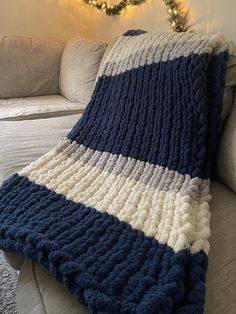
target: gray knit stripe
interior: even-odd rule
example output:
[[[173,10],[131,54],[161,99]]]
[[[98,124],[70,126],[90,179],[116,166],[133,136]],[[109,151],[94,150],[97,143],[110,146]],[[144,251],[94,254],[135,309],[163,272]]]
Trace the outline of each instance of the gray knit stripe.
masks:
[[[173,170],[160,166],[152,164],[129,157],[125,157],[121,155],[117,155],[105,152],[96,151],[79,144],[68,139],[65,139],[62,143],[57,146],[56,150],[57,154],[61,153],[75,162],[79,162],[85,165],[95,167],[101,171],[111,173],[117,176],[122,176],[139,182],[161,191],[179,192],[184,195],[189,195],[194,200],[198,200],[202,195],[202,191],[204,188],[209,186],[209,180],[203,180],[200,178],[191,178],[191,176],[187,174],[183,175]]]

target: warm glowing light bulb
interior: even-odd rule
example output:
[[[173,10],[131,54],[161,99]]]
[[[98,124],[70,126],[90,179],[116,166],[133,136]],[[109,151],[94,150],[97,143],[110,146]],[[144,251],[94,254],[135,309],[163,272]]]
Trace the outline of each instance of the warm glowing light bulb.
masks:
[[[180,0],[163,0],[164,4],[167,6],[167,10],[169,14],[169,19],[171,26],[172,27],[174,31],[187,31],[190,29],[189,25],[185,25],[186,23],[187,22],[182,20],[186,17],[185,16],[182,11],[182,7],[180,6],[181,2]],[[145,0],[120,0],[119,4],[113,6],[108,4],[106,0],[83,0],[84,2],[93,6],[109,15],[113,15],[122,14],[128,9],[132,6],[135,5],[142,3]],[[186,13],[187,15],[188,17],[188,13]]]

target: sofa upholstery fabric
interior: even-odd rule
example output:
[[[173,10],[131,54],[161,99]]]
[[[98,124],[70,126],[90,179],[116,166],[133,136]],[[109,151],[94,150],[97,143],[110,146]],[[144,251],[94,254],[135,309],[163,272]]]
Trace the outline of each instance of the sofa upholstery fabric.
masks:
[[[81,314],[89,314],[87,308],[81,304],[79,304],[73,296],[66,291],[62,284],[58,283],[43,267],[29,259],[25,258],[22,266],[17,285],[17,289],[16,293],[17,297],[17,302],[19,314]],[[26,302],[26,300],[30,300],[30,302]]]
[[[223,109],[221,115],[222,122],[225,122],[225,120],[229,114],[231,109],[234,102],[236,91],[236,48],[233,44],[232,47],[230,55],[227,64],[226,80],[225,85],[224,92]]]
[[[49,95],[47,96],[40,96],[21,98],[4,99],[0,99],[0,121],[7,120],[14,120],[37,119],[56,116],[62,115],[66,116],[72,114],[81,113],[85,110],[86,106],[84,103],[82,104],[78,102],[72,102],[60,95]]]
[[[50,115],[45,115],[44,119],[42,114],[40,119],[16,121],[0,121],[0,130],[1,128],[0,137],[0,183],[10,175],[21,169],[31,162],[38,158],[49,150],[58,143],[61,138],[65,136],[76,121],[80,118],[81,114],[79,113],[75,113],[72,115],[57,117],[50,117]]]
[[[233,192],[223,184],[218,181],[214,181],[211,186],[212,200],[210,204],[211,218],[211,235],[210,239],[211,249],[209,255],[209,264],[206,285],[206,295],[205,314],[220,314],[224,313],[231,314],[235,314],[236,304],[236,300],[235,296],[236,288],[236,210],[236,194]]]
[[[96,78],[101,61],[106,49],[107,44],[103,42],[88,40],[80,38],[72,38],[67,44],[63,53],[61,65],[60,78],[60,90],[62,95],[70,100],[70,101],[75,102],[85,103],[87,104],[91,97]]]
[[[217,156],[216,171],[219,178],[222,181],[236,193],[236,99],[222,131],[221,140],[220,138],[219,148]]]
[[[6,36],[0,38],[0,98],[28,97],[30,96],[59,94],[59,78],[61,59],[66,42],[58,39],[42,38],[30,38],[22,37]]]

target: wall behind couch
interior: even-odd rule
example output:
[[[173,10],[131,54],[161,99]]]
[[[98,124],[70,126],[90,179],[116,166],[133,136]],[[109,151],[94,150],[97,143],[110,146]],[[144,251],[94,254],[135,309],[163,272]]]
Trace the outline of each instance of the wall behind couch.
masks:
[[[143,27],[167,29],[168,25],[165,18],[167,16],[165,8],[161,0],[145,0],[148,2],[138,8],[131,9],[125,14],[121,16],[109,17],[94,8],[84,4],[82,0],[0,0],[0,35],[15,35],[38,36],[54,36],[68,38],[76,34],[80,34],[88,37],[110,39],[124,30],[128,28]],[[116,2],[120,0],[113,0]]]
[[[166,21],[166,9],[161,0],[148,0],[143,4],[135,8],[130,8],[126,14],[116,17],[107,17],[104,13],[97,10],[86,5],[80,0],[0,0],[0,35],[52,36],[67,38],[77,35],[82,35],[91,38],[96,38],[110,41],[123,31],[129,28],[141,28],[161,30],[168,30],[168,24]],[[210,32],[220,32],[225,34],[228,39],[236,41],[236,0],[230,0],[224,1],[220,0],[184,0],[185,6],[190,8],[191,17],[191,21],[195,29]],[[120,0],[114,0],[115,3]]]

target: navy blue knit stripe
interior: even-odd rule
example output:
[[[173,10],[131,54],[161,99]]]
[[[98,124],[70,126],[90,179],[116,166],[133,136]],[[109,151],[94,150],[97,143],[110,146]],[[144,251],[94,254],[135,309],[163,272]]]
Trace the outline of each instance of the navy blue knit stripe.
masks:
[[[192,55],[186,58],[182,57],[174,60],[140,67],[115,76],[106,76],[98,79],[92,99],[83,116],[69,134],[68,137],[78,143],[96,150],[119,154],[166,167],[171,170],[175,170],[182,174],[189,174],[193,177],[209,178],[210,173],[212,156],[216,145],[215,126],[220,117],[220,109],[222,105],[223,91],[223,73],[221,59],[226,57],[227,53],[223,53],[216,59],[222,79],[211,85],[206,85],[215,80],[207,80],[209,55]],[[213,104],[206,95],[206,88],[210,91],[207,95],[213,99]],[[212,108],[209,117],[208,110],[210,105]],[[215,123],[208,123],[214,117]],[[204,166],[206,157],[209,162]]]
[[[136,36],[147,33],[147,31],[139,29],[134,29],[136,30],[129,30],[125,32],[122,36]]]
[[[42,186],[33,183],[24,177],[13,175],[0,189],[0,247],[7,251],[15,251],[29,257],[43,265],[81,302],[87,305],[93,313],[107,313],[114,314],[119,313],[156,314],[156,308],[160,314],[177,313],[203,313],[203,307],[205,291],[204,283],[207,266],[207,255],[202,251],[191,256],[187,249],[176,253],[169,247],[158,243],[155,239],[145,236],[143,232],[133,230],[129,224],[121,222],[115,217],[106,213],[101,213],[93,208],[86,207],[82,204],[76,204]]]

